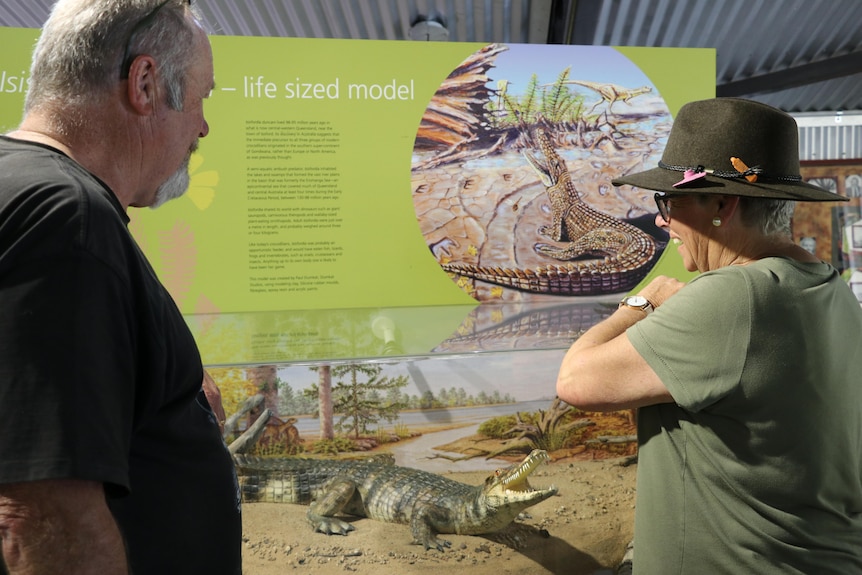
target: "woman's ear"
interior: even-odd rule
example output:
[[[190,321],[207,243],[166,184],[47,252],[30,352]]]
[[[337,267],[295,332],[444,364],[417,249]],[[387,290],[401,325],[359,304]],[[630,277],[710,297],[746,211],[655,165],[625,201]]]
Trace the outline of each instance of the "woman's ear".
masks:
[[[157,105],[157,88],[156,65],[155,59],[148,55],[142,55],[135,58],[130,65],[127,87],[127,98],[132,109],[140,115],[150,115],[154,113]]]
[[[721,195],[716,197],[717,203],[717,211],[714,217],[715,217],[724,222],[729,221],[736,212],[739,206],[740,200],[740,196]]]

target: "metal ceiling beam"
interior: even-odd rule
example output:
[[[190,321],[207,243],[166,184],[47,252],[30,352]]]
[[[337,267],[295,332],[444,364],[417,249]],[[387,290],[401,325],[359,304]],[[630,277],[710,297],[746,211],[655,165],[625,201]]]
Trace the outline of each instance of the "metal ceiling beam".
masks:
[[[547,42],[551,23],[553,0],[532,0],[529,5],[529,15],[527,41],[532,44],[542,44]]]
[[[602,9],[602,2],[591,0],[584,1],[572,0],[552,0],[550,11],[550,19],[546,43],[550,44],[579,45],[591,45],[596,44],[595,37]]]
[[[862,70],[862,52],[852,53],[778,71],[735,81],[718,84],[716,88],[716,96],[733,97],[770,93],[852,75],[857,74]]]
[[[546,43],[551,44],[569,44],[572,40],[574,29],[577,0],[553,0],[551,4],[548,26],[548,31]]]

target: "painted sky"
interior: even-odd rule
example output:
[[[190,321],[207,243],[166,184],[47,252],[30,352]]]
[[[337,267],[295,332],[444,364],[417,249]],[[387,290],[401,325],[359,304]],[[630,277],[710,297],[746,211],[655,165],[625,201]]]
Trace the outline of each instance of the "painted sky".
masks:
[[[522,94],[533,74],[537,75],[540,84],[553,83],[566,67],[571,67],[569,78],[597,82],[617,84],[629,88],[634,88],[646,85],[655,88],[647,76],[632,62],[614,48],[601,46],[571,46],[519,44],[509,44],[507,49],[496,58],[495,67],[488,71],[488,76],[493,80],[492,87],[500,80],[508,80],[510,84],[507,90],[516,94]]]
[[[401,391],[410,395],[422,395],[427,389],[434,393],[442,389],[462,388],[470,395],[477,395],[481,392],[492,393],[498,389],[502,395],[509,394],[519,401],[527,401],[554,397],[557,374],[566,350],[538,350],[532,351],[463,354],[449,357],[396,362],[380,364],[384,367],[383,375],[391,377],[407,375],[411,383]],[[295,391],[309,387],[317,382],[317,373],[309,370],[308,366],[283,366],[278,369],[278,377],[289,384]]]

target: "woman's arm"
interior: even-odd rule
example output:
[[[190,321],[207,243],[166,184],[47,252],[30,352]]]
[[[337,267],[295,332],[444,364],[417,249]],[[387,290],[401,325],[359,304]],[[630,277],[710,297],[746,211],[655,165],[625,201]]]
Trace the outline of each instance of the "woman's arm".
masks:
[[[564,357],[557,381],[557,395],[565,402],[582,409],[594,411],[610,411],[641,407],[652,404],[674,402],[673,398],[657,375],[632,345],[625,333],[628,328],[647,317],[647,312],[622,306],[608,318],[592,327],[575,341]],[[661,276],[656,278],[639,292],[657,308],[686,284],[675,279]],[[658,345],[672,345],[672,342],[657,342]]]

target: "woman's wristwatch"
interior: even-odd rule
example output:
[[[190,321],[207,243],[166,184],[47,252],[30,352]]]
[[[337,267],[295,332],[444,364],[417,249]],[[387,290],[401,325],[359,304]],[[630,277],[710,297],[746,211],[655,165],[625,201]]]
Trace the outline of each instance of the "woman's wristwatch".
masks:
[[[623,298],[618,307],[626,307],[642,311],[647,315],[654,311],[655,307],[646,297],[639,295],[634,295]]]

